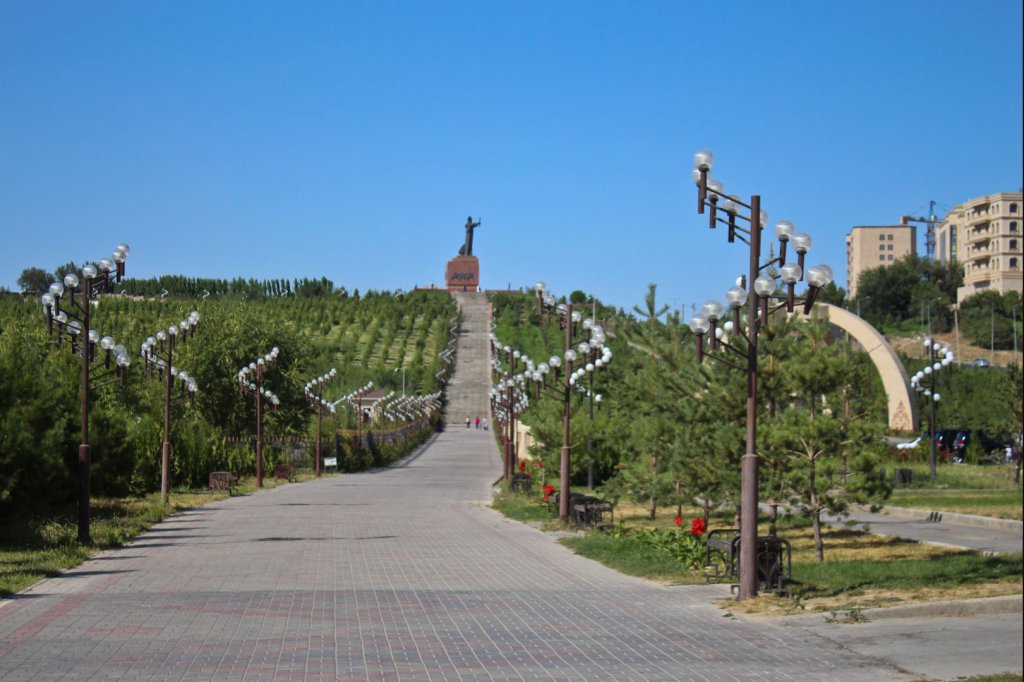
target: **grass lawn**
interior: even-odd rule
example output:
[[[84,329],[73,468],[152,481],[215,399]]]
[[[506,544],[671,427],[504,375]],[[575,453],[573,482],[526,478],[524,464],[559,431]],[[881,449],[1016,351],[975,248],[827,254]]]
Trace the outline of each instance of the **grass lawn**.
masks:
[[[961,465],[942,462],[937,468],[937,479],[931,482],[928,463],[888,463],[891,468],[909,468],[914,469],[914,481],[911,485],[897,487],[885,505],[889,506],[953,512],[1017,520],[1022,520],[1022,511],[1024,504],[1021,485],[1014,481],[1015,465]]]
[[[47,516],[6,518],[0,529],[0,597],[7,597],[45,578],[54,576],[85,561],[98,551],[121,546],[138,534],[175,513],[227,497],[227,493],[198,490],[172,491],[167,508],[160,504],[159,493],[142,498],[91,498],[90,529],[94,545],[82,546],[77,541],[77,505],[72,505]],[[242,478],[235,494],[243,494],[255,491],[255,478]],[[271,478],[264,478],[264,488],[271,488],[284,483]],[[312,477],[299,472],[295,480],[304,480]]]
[[[1006,464],[992,465],[958,464],[940,461],[937,465],[935,482],[931,482],[929,464],[926,460],[915,462],[888,461],[885,465],[887,476],[891,476],[894,468],[909,468],[914,470],[914,483],[905,487],[909,489],[956,489],[1021,490],[1021,484],[1014,481],[1015,465]]]
[[[796,613],[810,611],[850,610],[915,602],[1020,594],[1024,567],[1021,554],[991,556],[882,537],[844,528],[824,528],[825,561],[819,565],[815,560],[812,528],[807,520],[789,517],[780,520],[779,535],[790,541],[793,551],[793,596],[789,598],[766,596],[740,603],[729,600],[726,607],[734,611],[765,613]],[[670,555],[642,542],[623,529],[674,529],[675,508],[660,508],[654,520],[649,520],[646,508],[624,502],[616,508],[617,529],[609,532],[593,531],[559,540],[573,551],[622,572],[666,584],[703,584],[704,573],[683,569]],[[494,507],[508,516],[552,530],[562,528],[536,497],[499,491]],[[731,512],[713,513],[710,528],[732,527]],[[684,527],[700,513],[696,509],[683,508]],[[913,495],[927,491],[909,490]]]
[[[1022,520],[1022,508],[1024,508],[1024,496],[1020,490],[980,490],[974,489],[946,490],[907,489],[897,490],[885,504],[892,507],[912,508],[953,512],[1007,519]]]

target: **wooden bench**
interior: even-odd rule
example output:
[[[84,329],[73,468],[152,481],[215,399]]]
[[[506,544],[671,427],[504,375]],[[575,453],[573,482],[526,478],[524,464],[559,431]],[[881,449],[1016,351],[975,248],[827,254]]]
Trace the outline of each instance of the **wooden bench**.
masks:
[[[289,464],[276,464],[273,473],[275,479],[285,479],[292,482],[294,475],[294,468]]]
[[[234,473],[223,471],[209,473],[209,487],[211,491],[223,490],[227,490],[230,495],[234,486],[237,485],[238,478]]]

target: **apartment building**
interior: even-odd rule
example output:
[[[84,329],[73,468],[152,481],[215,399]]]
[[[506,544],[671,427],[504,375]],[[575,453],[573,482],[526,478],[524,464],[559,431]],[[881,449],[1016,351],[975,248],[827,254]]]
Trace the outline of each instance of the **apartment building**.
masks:
[[[993,290],[1002,293],[1013,291],[1024,293],[1024,263],[1022,259],[1022,244],[1024,240],[1024,203],[1021,192],[1004,192],[972,199],[952,208],[936,229],[936,258],[943,262],[954,262],[962,264],[964,272],[964,286],[958,289],[957,304],[961,303],[970,296],[981,291]]]
[[[857,289],[857,282],[861,273],[866,270],[879,267],[887,267],[897,260],[911,254],[916,254],[916,226],[900,224],[885,226],[854,226],[846,237],[847,292],[849,298],[855,298]]]

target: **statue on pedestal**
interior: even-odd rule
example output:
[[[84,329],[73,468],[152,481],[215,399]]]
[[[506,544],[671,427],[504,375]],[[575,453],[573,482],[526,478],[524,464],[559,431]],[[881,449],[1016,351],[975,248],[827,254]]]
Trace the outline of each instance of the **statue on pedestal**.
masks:
[[[465,227],[466,231],[465,241],[459,250],[459,255],[467,256],[472,255],[473,237],[474,229],[481,225],[481,221],[473,222],[472,216],[468,216]]]

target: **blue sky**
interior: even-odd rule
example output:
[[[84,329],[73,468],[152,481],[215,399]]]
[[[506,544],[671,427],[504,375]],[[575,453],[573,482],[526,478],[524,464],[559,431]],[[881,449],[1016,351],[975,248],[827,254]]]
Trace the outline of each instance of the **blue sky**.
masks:
[[[394,289],[443,282],[444,265],[462,243],[467,214],[483,218],[474,242],[485,288],[521,287],[543,279],[556,294],[580,288],[627,310],[656,282],[661,300],[678,307],[721,296],[745,266],[745,248],[707,230],[689,176],[693,151],[704,146],[716,152],[715,174],[737,195],[759,193],[772,221],[787,218],[815,239],[809,263],[828,262],[845,287],[844,237],[852,225],[893,224],[902,213],[924,214],[931,199],[943,210],[979,194],[1018,190],[1022,184],[1022,15],[1019,1],[706,2],[110,2],[0,2],[0,285],[13,289],[22,268],[102,258],[121,240],[130,243],[129,276],[328,277],[350,289]]]

